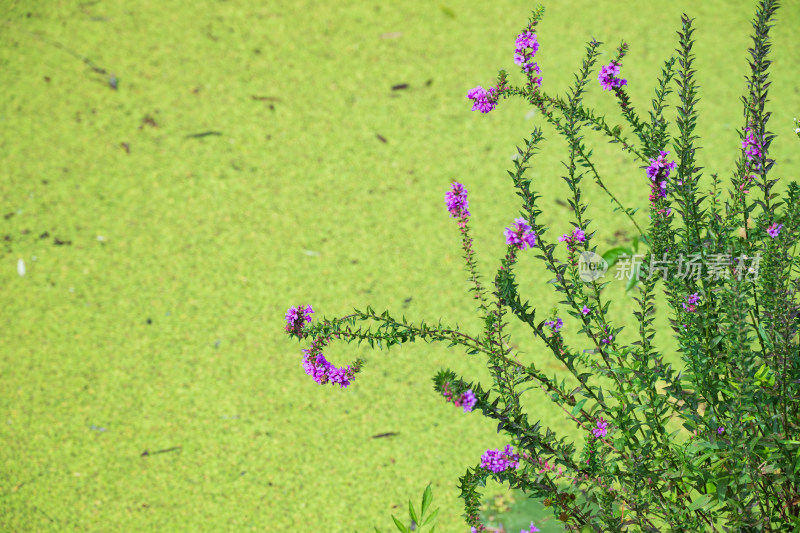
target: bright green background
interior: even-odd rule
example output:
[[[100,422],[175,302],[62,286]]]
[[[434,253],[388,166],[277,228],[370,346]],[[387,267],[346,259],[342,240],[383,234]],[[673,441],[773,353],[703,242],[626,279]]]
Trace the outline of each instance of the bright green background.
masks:
[[[334,344],[325,353],[337,365],[364,356],[367,366],[347,391],[317,386],[301,371],[300,345],[283,337],[283,316],[289,305],[311,302],[320,317],[340,315],[367,304],[418,320],[456,322],[478,331],[462,272],[457,230],[444,209],[443,194],[453,179],[468,185],[477,250],[488,277],[504,249],[501,233],[517,214],[518,204],[505,173],[516,145],[542,120],[518,102],[503,102],[489,116],[471,112],[465,91],[479,84],[491,86],[499,67],[514,71],[513,42],[535,4],[507,2],[375,2],[137,1],[4,2],[0,10],[0,234],[0,347],[0,531],[365,531],[375,525],[383,530],[432,481],[441,531],[464,531],[457,479],[485,450],[507,443],[491,420],[463,413],[432,393],[430,378],[443,365],[488,384],[482,360],[439,346],[409,345],[387,353]],[[696,17],[703,165],[728,177],[738,150],[751,1],[616,2],[550,1],[539,34],[544,90],[563,93],[591,35],[607,42],[603,63],[623,37],[632,45],[622,71],[637,107],[648,105],[661,61],[673,50],[681,11]],[[775,30],[772,85],[775,175],[794,177],[793,117],[800,114],[798,87],[800,2],[786,1]],[[551,141],[531,170],[553,238],[571,229],[569,212],[560,204],[563,143],[545,129]],[[646,205],[647,183],[641,168],[600,142],[596,151],[608,181],[626,205]],[[608,212],[603,194],[589,186],[585,197],[605,211],[591,213],[601,246],[631,237],[631,225]],[[540,265],[530,257],[520,262],[520,286],[545,315],[556,300]],[[536,392],[526,395],[531,418],[577,434]],[[541,346],[517,335],[524,358],[556,372]],[[593,82],[587,103],[612,112],[613,99]],[[120,83],[117,92],[74,53],[115,74]],[[618,285],[610,288],[620,325],[629,306]],[[186,135],[213,130],[223,135],[186,139]],[[18,259],[25,261],[26,276],[17,275]],[[140,455],[179,446],[180,452]],[[371,439],[388,431],[397,437]]]

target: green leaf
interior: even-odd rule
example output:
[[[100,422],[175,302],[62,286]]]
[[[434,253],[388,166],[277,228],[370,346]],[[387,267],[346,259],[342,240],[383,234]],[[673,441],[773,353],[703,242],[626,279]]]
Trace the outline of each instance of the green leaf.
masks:
[[[432,512],[428,517],[420,526],[424,526],[431,522],[435,519],[438,514],[440,509],[438,508]],[[431,532],[432,533],[432,529]]]
[[[409,498],[409,515],[410,517],[413,521],[415,523],[419,522],[415,511],[412,504],[411,500]]]
[[[640,265],[636,264],[626,285],[626,292],[628,292],[635,287],[639,280],[640,270]]]
[[[633,372],[633,370],[629,368],[623,367],[612,367],[611,370],[613,373],[620,374],[627,374]]]
[[[392,514],[392,518],[397,528],[403,533],[411,533],[408,528],[404,525],[396,518]]]
[[[629,256],[633,256],[635,254],[631,248],[623,247],[617,247],[608,250],[602,254],[603,259],[608,263],[609,270],[618,261],[619,257],[625,255]]]
[[[420,517],[423,518],[429,506],[432,501],[432,495],[431,484],[429,484],[425,490],[423,496],[421,506],[421,510]]]
[[[766,364],[762,364],[762,365],[756,373],[754,377],[758,381],[761,386],[766,387],[773,387],[775,383],[775,377],[771,370],[768,368]]]
[[[721,502],[725,501],[728,485],[729,479],[728,475],[718,479],[717,492],[718,498]]]
[[[573,408],[571,413],[573,417],[574,416],[578,413],[579,413],[584,404],[587,402],[587,398],[585,398],[576,403],[576,404]]]
[[[691,503],[688,510],[694,511],[703,508],[707,507],[715,495],[712,494],[705,494],[700,497]]]

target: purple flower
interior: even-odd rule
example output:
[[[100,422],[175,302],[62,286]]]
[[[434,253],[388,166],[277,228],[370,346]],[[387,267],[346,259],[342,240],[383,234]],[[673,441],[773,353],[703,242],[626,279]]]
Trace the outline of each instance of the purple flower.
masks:
[[[615,77],[620,73],[620,66],[613,60],[609,65],[603,66],[600,70],[598,77],[598,80],[602,88],[609,91],[627,84],[627,80]]]
[[[767,231],[771,238],[775,239],[779,234],[783,227],[783,224],[779,224],[775,223],[768,227]]]
[[[722,435],[725,431],[725,430],[724,426],[719,426],[717,430],[717,434],[720,435]]]
[[[563,320],[560,318],[558,318],[554,321],[545,321],[545,325],[557,332],[560,330],[563,325]]]
[[[537,84],[541,88],[542,80],[541,76],[538,76],[541,72],[540,68],[537,63],[533,62],[531,63],[527,63],[523,65],[523,71],[528,74],[532,72],[538,75],[533,78],[533,82]]]
[[[515,43],[515,54],[514,59],[516,64],[522,67],[523,72],[527,74],[535,73],[537,76],[531,77],[531,81],[541,87],[542,79],[538,75],[541,73],[540,68],[537,63],[532,60],[539,48],[539,44],[535,35],[529,31],[525,31],[517,36]]]
[[[762,155],[760,144],[757,140],[754,134],[750,133],[742,142],[742,147],[745,151],[748,162],[752,162],[756,161],[755,168],[759,168],[760,164],[757,161]],[[745,131],[749,131],[752,129],[748,127]]]
[[[696,304],[700,301],[700,297],[697,292],[687,297],[687,302],[682,304],[683,308],[688,312],[695,312],[697,308]]]
[[[467,97],[473,101],[472,111],[479,111],[482,113],[488,113],[496,107],[497,100],[497,96],[495,88],[490,88],[488,91],[479,85],[467,92]]]
[[[350,384],[350,380],[348,376],[349,366],[346,368],[338,368],[333,366],[332,364],[328,363],[329,366],[328,377],[329,382],[339,384],[341,388],[346,388]]]
[[[613,334],[611,334],[610,327],[609,325],[604,325],[603,328],[603,335],[605,335],[605,337],[600,339],[600,343],[603,344],[607,345],[611,343],[611,342],[614,338]]]
[[[581,311],[583,314],[584,315],[588,315],[590,312],[591,314],[591,309],[588,307],[584,305]]]
[[[346,388],[351,382],[354,376],[354,372],[350,366],[343,368],[338,368],[326,360],[320,349],[326,342],[319,338],[314,340],[309,348],[303,350],[303,366],[306,373],[319,384],[336,383],[342,388]]]
[[[526,220],[522,218],[517,218],[515,221],[515,225],[513,230],[509,228],[505,228],[504,234],[506,238],[506,244],[515,246],[521,250],[527,247],[533,248],[536,243],[536,235],[531,229]]]
[[[319,353],[315,356],[311,356],[311,349],[304,349],[303,367],[307,375],[311,376],[316,383],[323,384],[327,381],[327,368],[331,365],[325,358],[323,354]]]
[[[568,249],[572,249],[575,243],[584,243],[586,240],[584,231],[578,227],[575,227],[571,235],[565,234],[558,238],[559,242],[564,242],[566,241],[568,245]]]
[[[288,309],[285,315],[286,323],[285,330],[290,333],[301,335],[302,330],[306,323],[310,323],[312,319],[310,315],[314,312],[310,304],[304,308],[301,306],[293,306]]]
[[[647,175],[652,180],[651,191],[649,198],[652,203],[659,197],[664,198],[667,196],[667,180],[671,170],[677,166],[675,161],[667,162],[665,158],[670,152],[662,150],[656,159],[650,158],[650,166],[647,167]]]
[[[651,164],[647,169],[647,174],[650,179],[654,181],[659,177],[664,180],[668,178],[671,170],[675,168],[678,165],[674,161],[667,163],[665,158],[671,152],[662,150],[656,159],[650,158],[649,160]]]
[[[456,406],[463,406],[464,412],[471,412],[475,405],[477,401],[477,399],[471,389],[468,389],[460,398],[456,403]]]
[[[608,423],[600,416],[597,421],[597,428],[591,430],[595,438],[599,438],[607,436],[607,429]]]
[[[449,403],[451,401],[458,407],[463,407],[464,412],[471,412],[477,401],[477,399],[470,388],[453,401],[453,393],[449,387],[449,382],[444,382],[443,395]]]
[[[468,209],[467,191],[462,183],[453,182],[451,186],[451,190],[446,192],[445,197],[447,208],[450,213],[451,217],[461,218],[465,218],[470,216]]]
[[[534,523],[532,521],[529,530],[521,530],[520,533],[531,533],[540,532],[541,530],[535,527]]]
[[[511,445],[507,445],[504,451],[496,450],[488,450],[482,455],[481,462],[481,467],[496,473],[502,472],[509,468],[516,468],[519,464],[519,455],[513,453],[513,449]]]
[[[535,55],[539,49],[539,45],[536,34],[532,33],[529,31],[525,31],[517,36],[515,43],[515,52],[518,54],[524,54],[526,49],[530,49],[529,53],[532,58]]]

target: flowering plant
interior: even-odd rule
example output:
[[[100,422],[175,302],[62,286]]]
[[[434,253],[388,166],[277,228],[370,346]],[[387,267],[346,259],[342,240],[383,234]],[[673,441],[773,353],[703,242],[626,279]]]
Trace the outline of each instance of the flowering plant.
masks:
[[[786,531],[800,526],[800,347],[798,343],[800,264],[793,253],[800,226],[800,185],[791,182],[783,199],[776,193],[769,150],[775,135],[767,129],[769,31],[778,6],[775,0],[761,0],[755,16],[740,149],[726,199],[718,173],[710,175],[710,191],[702,191],[696,156],[697,87],[694,68],[692,19],[683,16],[676,55],[665,61],[647,117],[638,113],[627,93],[622,64],[629,47],[623,42],[596,77],[602,90],[611,91],[634,138],[630,139],[582,103],[603,43],[591,40],[574,83],[564,97],[548,95],[542,88],[542,71],[533,59],[540,47],[535,32],[545,10],[538,7],[517,39],[514,58],[526,82],[514,87],[502,70],[494,87],[469,90],[474,110],[489,114],[507,97],[523,97],[568,143],[565,180],[571,193],[572,230],[557,239],[565,245],[565,260],[540,220],[539,197],[525,173],[544,136],[537,127],[519,151],[510,176],[522,203],[520,215],[503,231],[507,248],[490,287],[481,282],[473,249],[466,186],[455,182],[445,196],[446,207],[459,229],[469,283],[484,327],[477,335],[443,325],[414,324],[371,309],[311,324],[311,306],[292,308],[286,315],[288,335],[311,341],[302,361],[306,372],[319,384],[350,385],[364,363],[359,360],[341,369],[326,361],[321,349],[334,339],[388,347],[418,339],[445,342],[485,356],[494,382],[488,388],[443,369],[434,378],[434,391],[461,408],[495,419],[511,441],[503,450],[487,450],[460,480],[466,519],[473,532],[486,530],[479,519],[480,496],[476,488],[491,477],[544,502],[568,531]],[[633,298],[638,329],[625,333],[610,320],[597,265],[597,247],[581,189],[586,178],[597,184],[638,231],[637,240],[649,248],[636,270],[638,296]],[[586,129],[596,131],[632,158],[634,172],[648,189],[649,227],[644,231],[634,217],[636,210],[623,205],[604,183],[583,138]],[[520,293],[513,267],[528,254],[544,262],[564,310],[542,321]],[[533,381],[583,432],[583,442],[573,442],[529,420],[521,405],[522,386]],[[511,316],[525,324],[570,374],[568,379],[549,378],[535,363],[522,363],[510,343],[507,327]],[[656,298],[663,298],[677,346],[677,357],[657,346],[654,322]],[[677,102],[673,131],[665,115],[674,83]],[[581,346],[568,346],[561,329],[577,331],[582,337]],[[687,256],[695,266],[711,263],[706,277],[684,260]],[[670,272],[669,265],[679,263],[679,273]]]

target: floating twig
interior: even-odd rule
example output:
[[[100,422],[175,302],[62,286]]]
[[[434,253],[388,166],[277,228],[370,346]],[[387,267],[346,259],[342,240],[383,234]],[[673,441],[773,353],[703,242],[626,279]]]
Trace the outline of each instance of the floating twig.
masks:
[[[194,134],[185,135],[187,136],[184,138],[200,138],[208,136],[221,136],[223,132],[215,131],[205,131],[207,132],[203,132]]]
[[[111,88],[116,90],[118,85],[118,80],[113,74],[109,74],[108,70],[97,65],[93,61],[87,57],[82,55],[70,48],[57,41],[54,41],[39,34],[25,30],[19,30],[48,45],[61,50],[66,53],[80,60],[92,70],[92,71],[105,77]],[[12,25],[6,23],[7,27]]]
[[[150,452],[147,450],[141,453],[141,457],[145,457],[153,455],[172,452],[176,451],[180,451],[182,450],[182,446],[177,446],[175,447],[169,448],[156,451],[152,452]]]

